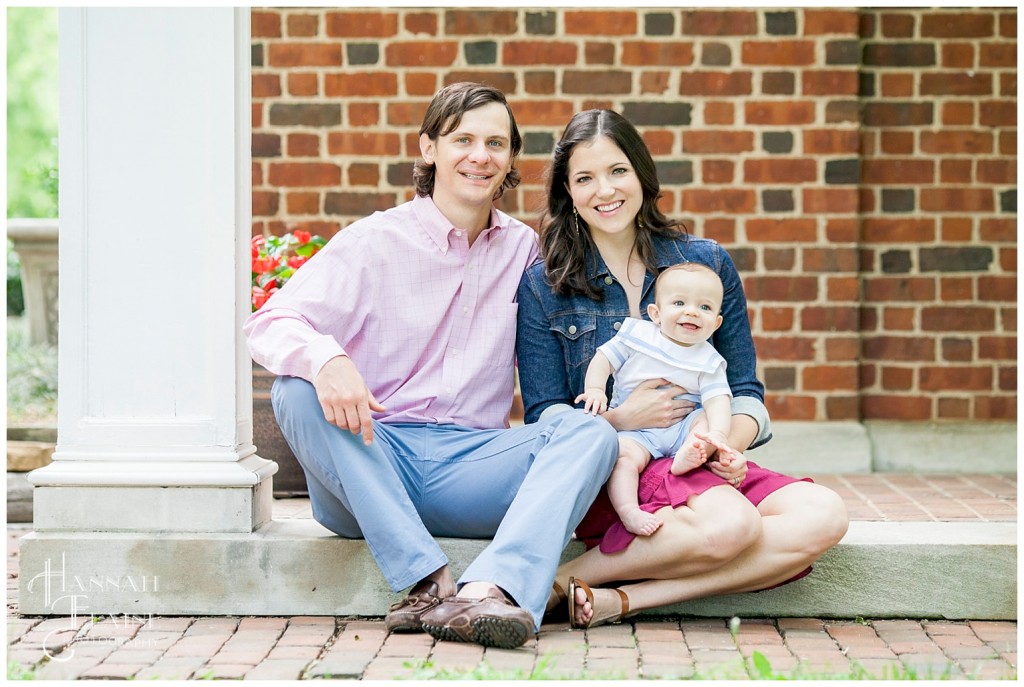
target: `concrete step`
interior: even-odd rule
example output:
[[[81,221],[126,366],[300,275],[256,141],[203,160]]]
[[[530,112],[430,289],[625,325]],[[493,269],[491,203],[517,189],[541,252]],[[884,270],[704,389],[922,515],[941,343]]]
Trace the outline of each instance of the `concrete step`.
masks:
[[[823,556],[810,576],[778,589],[698,600],[654,610],[650,615],[679,614],[716,617],[896,617],[1003,620],[1016,618],[1016,478],[990,475],[823,475],[815,478],[842,494],[854,519],[844,540]],[[21,544],[20,609],[23,614],[60,615],[73,612],[72,603],[84,604],[92,613],[144,615],[332,615],[381,616],[398,596],[387,588],[364,543],[336,537],[311,519],[307,499],[275,501],[275,519],[269,526],[249,535],[208,534],[176,535],[36,532],[25,536]],[[487,545],[483,540],[440,539],[457,575]],[[566,559],[580,554],[583,547],[574,541],[564,553]]]

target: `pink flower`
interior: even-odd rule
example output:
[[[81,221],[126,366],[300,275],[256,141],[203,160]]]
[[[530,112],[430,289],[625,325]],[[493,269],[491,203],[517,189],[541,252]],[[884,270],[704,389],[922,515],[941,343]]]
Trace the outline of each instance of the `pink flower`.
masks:
[[[257,310],[265,304],[269,297],[266,291],[256,285],[252,289],[252,303],[253,311]]]
[[[298,230],[277,238],[258,235],[251,238],[252,272],[252,307],[254,312],[262,307],[273,294],[283,287],[292,274],[308,261],[325,243],[324,239],[307,231]]]

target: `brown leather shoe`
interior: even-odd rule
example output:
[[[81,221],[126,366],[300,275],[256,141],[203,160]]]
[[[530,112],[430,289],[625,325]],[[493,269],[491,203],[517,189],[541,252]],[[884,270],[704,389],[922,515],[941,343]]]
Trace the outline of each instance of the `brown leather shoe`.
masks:
[[[402,600],[391,605],[385,619],[385,628],[388,633],[395,632],[414,632],[423,630],[421,617],[424,613],[440,604],[439,589],[437,583],[429,580],[423,580],[413,587],[408,596]]]
[[[442,640],[471,642],[487,647],[511,649],[521,646],[534,634],[533,618],[528,612],[512,603],[501,591],[494,588],[483,599],[465,599],[457,597],[450,597],[422,615],[422,628],[436,639]]]

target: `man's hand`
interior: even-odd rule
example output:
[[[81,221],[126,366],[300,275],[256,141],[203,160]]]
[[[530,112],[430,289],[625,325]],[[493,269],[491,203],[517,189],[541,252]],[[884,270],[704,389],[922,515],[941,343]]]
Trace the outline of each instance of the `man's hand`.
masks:
[[[325,416],[328,422],[356,434],[362,434],[364,445],[371,445],[373,438],[373,428],[371,412],[382,412],[386,410],[373,396],[355,365],[348,356],[338,356],[328,361],[321,369],[314,381],[314,386]]]

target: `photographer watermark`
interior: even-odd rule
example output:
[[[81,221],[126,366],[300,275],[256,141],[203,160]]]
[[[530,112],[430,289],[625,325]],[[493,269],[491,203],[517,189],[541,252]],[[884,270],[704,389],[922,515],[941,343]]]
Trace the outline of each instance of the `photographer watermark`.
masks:
[[[28,580],[25,590],[31,593],[42,593],[45,608],[54,613],[67,614],[68,627],[55,626],[43,639],[43,651],[49,659],[55,661],[66,661],[74,656],[73,644],[86,642],[93,643],[103,642],[116,643],[119,639],[115,636],[78,636],[79,617],[88,615],[91,626],[108,619],[114,631],[126,633],[137,624],[155,630],[153,613],[144,616],[132,615],[94,615],[89,608],[90,594],[147,594],[160,592],[159,577],[127,575],[117,576],[80,576],[67,573],[66,556],[62,554],[57,567],[49,557],[44,563],[43,571]],[[64,646],[55,636],[69,631],[76,631],[76,636]],[[50,651],[58,645],[62,650],[55,653]],[[135,642],[134,647],[144,642]]]

